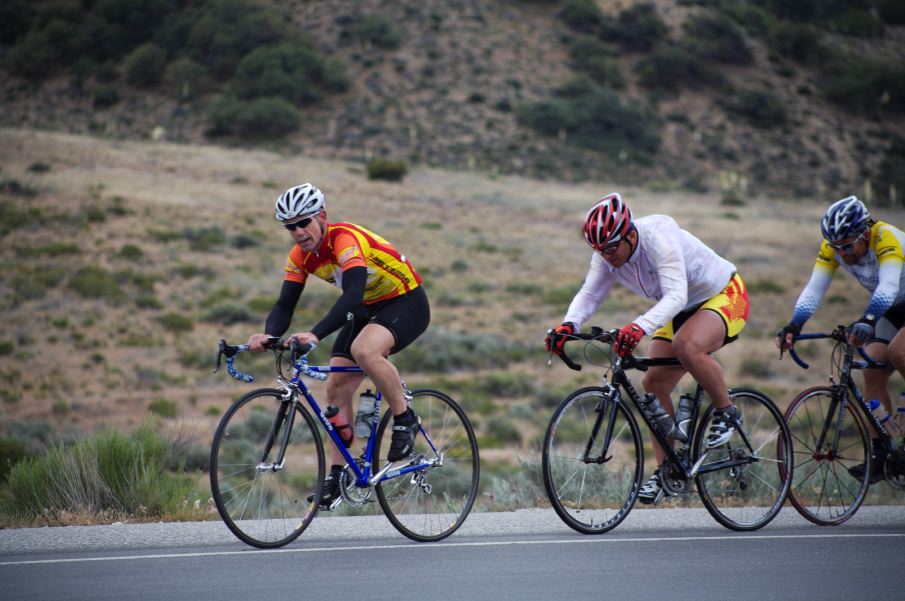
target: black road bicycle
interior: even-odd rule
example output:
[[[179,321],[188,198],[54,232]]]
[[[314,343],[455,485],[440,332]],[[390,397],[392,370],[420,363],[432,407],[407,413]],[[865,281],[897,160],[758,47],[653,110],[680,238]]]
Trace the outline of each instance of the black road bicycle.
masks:
[[[547,429],[542,452],[543,477],[549,500],[560,518],[573,529],[586,534],[604,533],[616,527],[631,512],[642,484],[644,460],[643,439],[631,404],[667,453],[660,475],[667,496],[691,493],[694,485],[703,504],[716,521],[729,529],[743,531],[759,529],[770,522],[779,512],[787,496],[793,467],[790,436],[780,411],[766,395],[752,388],[733,388],[728,395],[743,415],[743,423],[725,445],[707,450],[705,443],[713,406],[702,409],[703,389],[698,384],[693,397],[689,443],[674,451],[667,435],[659,431],[641,408],[641,398],[625,372],[631,369],[645,370],[651,366],[679,365],[678,360],[637,357],[630,355],[621,358],[612,350],[618,331],[593,328],[590,333],[570,335],[569,339],[585,341],[584,359],[605,368],[601,385],[582,388],[569,395],[556,409]],[[582,368],[563,353],[560,358],[573,369]]]
[[[792,401],[784,416],[792,435],[795,470],[789,499],[801,515],[813,523],[821,525],[839,525],[851,518],[858,510],[868,491],[873,465],[871,434],[866,425],[871,424],[878,435],[883,476],[889,486],[905,492],[905,445],[896,446],[895,441],[866,406],[863,397],[852,376],[852,371],[860,369],[887,369],[887,364],[873,362],[861,352],[862,359],[855,359],[855,347],[848,343],[846,327],[838,326],[833,332],[800,334],[794,340],[830,339],[836,342],[831,357],[832,372],[829,385],[813,387],[803,391]],[[810,366],[791,348],[789,354],[805,370]]]

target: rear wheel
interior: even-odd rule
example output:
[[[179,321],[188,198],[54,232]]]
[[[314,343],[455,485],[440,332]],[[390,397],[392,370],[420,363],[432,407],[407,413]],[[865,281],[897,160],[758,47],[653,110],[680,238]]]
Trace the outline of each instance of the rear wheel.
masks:
[[[411,409],[421,418],[421,430],[417,435],[413,453],[408,460],[397,462],[388,475],[415,465],[428,465],[384,480],[376,486],[378,500],[386,516],[397,530],[413,540],[421,542],[436,541],[447,537],[460,527],[472,508],[479,487],[480,463],[476,438],[472,427],[465,413],[456,402],[442,392],[429,389],[412,391]],[[387,411],[378,428],[374,452],[375,462],[374,473],[387,463],[386,456],[390,448],[392,435],[391,412]]]
[[[577,390],[564,400],[554,413],[546,433],[542,453],[543,478],[548,497],[555,511],[566,524],[577,531],[587,534],[604,533],[616,527],[628,514],[636,500],[643,473],[643,450],[639,428],[630,410],[621,401],[613,400],[611,391],[598,387],[590,387]],[[609,425],[612,424],[610,442],[605,457],[601,457]],[[596,435],[589,450],[588,446],[596,429]]]
[[[250,545],[261,548],[282,547],[297,538],[307,527],[316,514],[325,473],[325,464],[321,439],[312,416],[300,406],[293,406],[280,389],[260,389],[247,394],[234,403],[222,418],[213,440],[210,461],[210,476],[212,495],[221,518],[231,531],[241,540]],[[291,418],[291,431],[282,461],[277,458]]]
[[[799,394],[786,411],[785,419],[791,432],[795,465],[790,496],[791,503],[803,517],[818,525],[837,525],[846,521],[857,511],[867,494],[871,469],[870,458],[870,440],[862,419],[848,394],[845,395],[844,415],[840,418],[840,403],[833,403],[833,393],[831,387],[814,387]]]
[[[767,396],[757,390],[740,388],[731,390],[729,396],[742,415],[743,423],[723,446],[706,451],[705,443],[714,407],[710,406],[699,421],[693,445],[693,458],[695,462],[706,453],[706,457],[696,478],[699,494],[707,510],[722,525],[733,530],[755,530],[769,523],[780,510],[788,494],[793,464],[790,435],[780,412]]]

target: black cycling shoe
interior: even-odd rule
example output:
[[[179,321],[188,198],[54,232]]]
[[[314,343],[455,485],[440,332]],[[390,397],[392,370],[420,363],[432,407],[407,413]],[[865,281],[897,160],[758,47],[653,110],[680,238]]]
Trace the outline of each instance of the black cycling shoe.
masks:
[[[332,466],[330,472],[325,478],[323,484],[321,499],[319,507],[323,510],[331,510],[334,502],[341,497],[340,488],[340,478],[343,470],[343,466]],[[310,504],[314,499],[314,493],[307,496],[307,500]]]
[[[871,473],[869,477],[869,484],[875,484],[885,479],[884,468],[887,456],[887,450],[879,442],[876,438],[872,443],[871,466]],[[864,473],[864,463],[848,468],[848,473],[857,480],[862,480]]]
[[[399,416],[394,416],[394,424],[392,428],[392,435],[391,444],[387,457],[388,462],[393,462],[401,460],[409,456],[413,450],[416,437],[420,429],[421,419],[409,408],[405,413]]]

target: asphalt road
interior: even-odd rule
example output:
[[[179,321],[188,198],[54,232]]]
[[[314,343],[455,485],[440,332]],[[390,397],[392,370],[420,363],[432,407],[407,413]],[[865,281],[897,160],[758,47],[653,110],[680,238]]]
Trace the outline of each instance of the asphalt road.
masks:
[[[295,543],[275,551],[255,550],[237,541],[220,522],[148,524],[0,530],[0,600],[159,599],[169,601],[215,599],[337,599],[540,600],[576,599],[763,600],[904,600],[905,592],[905,507],[863,507],[848,524],[830,529],[810,525],[787,506],[770,525],[754,533],[735,533],[718,526],[703,509],[635,509],[615,531],[599,536],[585,536],[568,529],[550,509],[471,515],[458,532],[440,543],[417,544],[401,536],[381,517],[319,517]]]

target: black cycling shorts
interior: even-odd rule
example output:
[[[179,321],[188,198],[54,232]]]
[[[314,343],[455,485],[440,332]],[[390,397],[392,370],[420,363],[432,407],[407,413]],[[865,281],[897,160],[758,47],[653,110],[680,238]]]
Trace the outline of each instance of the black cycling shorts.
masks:
[[[428,327],[430,320],[430,309],[428,299],[422,285],[401,296],[370,305],[365,305],[357,313],[364,317],[356,316],[340,329],[332,349],[331,357],[343,357],[354,361],[350,350],[353,342],[367,323],[376,323],[388,328],[396,340],[389,354],[394,354],[405,348],[420,336]]]
[[[873,340],[884,342],[888,344],[892,339],[905,325],[905,303],[891,306],[882,317],[877,321]]]

